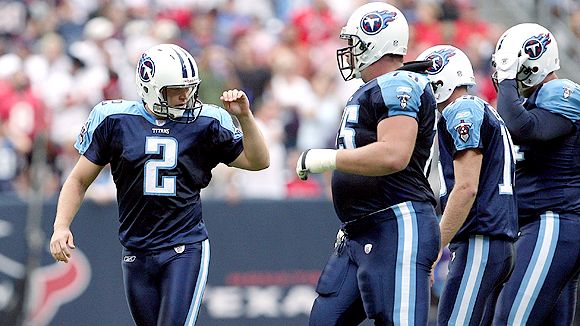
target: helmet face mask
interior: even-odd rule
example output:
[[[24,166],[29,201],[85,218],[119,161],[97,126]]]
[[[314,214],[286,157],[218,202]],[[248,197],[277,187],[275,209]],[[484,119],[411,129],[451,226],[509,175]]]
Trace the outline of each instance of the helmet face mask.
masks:
[[[460,50],[450,45],[437,45],[426,50],[417,57],[417,60],[425,60],[432,61],[433,65],[427,71],[428,77],[431,82],[436,100],[438,104],[442,103],[448,100],[455,89],[460,86],[464,86],[471,87],[476,85],[473,69],[469,58]]]
[[[194,121],[199,114],[199,110],[203,104],[199,100],[197,96],[198,89],[198,85],[191,86],[185,85],[168,85],[161,89],[162,98],[159,101],[159,103],[154,103],[151,109],[155,115],[165,119],[169,119],[177,122],[190,123]],[[182,89],[187,89],[187,100],[182,104],[176,104],[172,103],[172,96],[168,96],[169,90],[180,90]]]
[[[507,30],[500,38],[496,46],[495,52],[492,57],[492,63],[495,68],[496,60],[500,60],[509,56],[518,58],[520,63],[516,77],[518,91],[522,94],[527,94],[536,86],[542,83],[548,74],[560,68],[558,49],[557,43],[551,32],[544,27],[534,23],[522,23],[514,26]],[[498,83],[494,72],[494,84]]]
[[[402,55],[406,55],[408,40],[409,30],[407,22],[403,14],[395,7],[386,3],[378,2],[373,2],[364,5],[355,10],[341,31],[340,38],[348,41],[348,46],[337,50],[337,59],[339,69],[344,80],[349,80],[362,77],[360,72],[387,54]]]
[[[148,108],[158,117],[162,119],[169,119],[177,122],[188,123],[194,122],[200,112],[202,104],[198,97],[198,88],[201,81],[195,61],[189,53],[177,45],[169,44],[161,44],[148,49],[141,57],[136,70],[136,83],[139,94]],[[186,101],[182,103],[169,103],[176,100],[167,97],[169,90],[189,89],[186,93]]]
[[[363,54],[367,49],[366,45],[359,37],[355,35],[341,34],[340,38],[348,40],[348,46],[337,50],[337,58],[339,70],[344,80],[347,81],[356,78],[360,78],[360,70],[356,69],[357,61],[357,57]]]

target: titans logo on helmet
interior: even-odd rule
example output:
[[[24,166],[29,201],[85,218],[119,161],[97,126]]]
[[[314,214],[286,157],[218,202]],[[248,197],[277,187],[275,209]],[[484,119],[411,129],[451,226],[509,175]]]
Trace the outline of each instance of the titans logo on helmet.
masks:
[[[143,82],[147,82],[151,80],[155,73],[155,66],[152,59],[144,54],[143,54],[140,59],[138,67],[138,70],[140,78]]]
[[[432,61],[433,65],[427,69],[427,74],[436,74],[440,72],[445,66],[449,62],[449,58],[455,55],[455,50],[451,49],[442,49],[433,52],[427,56],[425,60]]]
[[[546,51],[547,47],[551,42],[550,33],[543,34],[543,33],[537,36],[533,36],[524,42],[523,48],[525,52],[529,57],[530,60],[535,60],[541,57],[544,52]]]
[[[394,21],[397,14],[396,12],[390,12],[385,10],[383,11],[376,11],[368,13],[361,18],[360,26],[363,32],[369,35],[373,35],[379,33],[383,29],[387,27],[389,22]]]

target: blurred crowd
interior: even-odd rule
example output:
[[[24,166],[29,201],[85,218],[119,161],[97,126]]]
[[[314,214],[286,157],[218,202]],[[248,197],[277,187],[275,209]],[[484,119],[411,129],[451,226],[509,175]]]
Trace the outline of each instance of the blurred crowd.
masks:
[[[547,5],[550,12],[549,19],[550,24],[556,20],[563,22],[563,27],[571,32],[569,37],[561,37],[558,39],[560,48],[567,52],[576,62],[580,61],[580,45],[578,41],[580,38],[580,0],[544,0]],[[554,33],[560,32],[559,30],[555,30]]]
[[[349,97],[359,85],[360,81],[343,82],[336,66],[335,49],[345,46],[337,36],[351,12],[366,1],[353,0],[26,0],[0,2],[0,188],[0,192],[25,196],[30,188],[30,165],[35,139],[46,137],[48,143],[47,160],[50,168],[43,174],[44,194],[50,198],[56,196],[64,179],[78,158],[78,154],[72,146],[91,109],[102,100],[121,98],[138,101],[134,80],[134,68],[141,53],[151,46],[160,43],[176,43],[190,51],[196,59],[201,75],[200,97],[203,102],[217,104],[222,91],[231,88],[243,89],[249,96],[254,114],[269,144],[272,165],[264,171],[249,173],[220,166],[215,170],[211,185],[202,193],[204,197],[234,201],[252,198],[272,199],[295,198],[329,198],[329,175],[313,176],[305,183],[295,178],[294,167],[298,153],[307,148],[333,147],[343,107]],[[405,60],[410,61],[425,49],[436,44],[452,44],[466,51],[474,66],[478,83],[473,92],[492,103],[496,100],[490,77],[490,59],[494,44],[505,28],[485,21],[470,0],[388,0],[403,11],[411,26],[410,47]],[[87,193],[88,197],[101,203],[116,199],[110,173],[105,170]],[[566,14],[579,20],[580,14],[577,10]],[[580,32],[577,21],[576,32]]]

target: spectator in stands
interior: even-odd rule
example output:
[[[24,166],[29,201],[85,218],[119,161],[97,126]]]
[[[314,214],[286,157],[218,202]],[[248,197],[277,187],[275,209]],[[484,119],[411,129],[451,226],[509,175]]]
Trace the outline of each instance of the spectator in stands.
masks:
[[[236,170],[234,176],[239,195],[241,199],[265,199],[280,200],[285,198],[286,174],[286,149],[284,145],[284,127],[281,118],[281,106],[270,96],[266,96],[254,103],[254,114],[257,126],[263,134],[270,153],[270,166],[266,169],[259,171],[252,171]]]
[[[468,46],[469,40],[475,37],[479,39],[484,39],[487,37],[489,30],[489,23],[481,19],[474,4],[468,2],[460,7],[459,18],[454,23],[453,34],[451,44],[459,48],[464,48]]]
[[[308,109],[307,107],[313,104],[313,99],[314,95],[310,82],[299,73],[301,63],[291,49],[286,47],[280,47],[273,57],[273,75],[270,84],[271,94],[276,101],[283,107],[282,117],[286,130],[286,147],[292,148],[296,146],[297,138],[297,134],[300,122],[299,113]]]
[[[315,46],[328,40],[335,37],[333,27],[337,25],[337,21],[326,0],[312,0],[311,5],[297,10],[293,13],[291,21],[292,25],[297,28],[299,41],[308,46]]]
[[[421,50],[437,44],[446,44],[446,42],[443,25],[439,20],[440,14],[438,4],[431,2],[420,2],[417,6],[417,19],[416,23],[411,25],[413,30],[415,47]]]

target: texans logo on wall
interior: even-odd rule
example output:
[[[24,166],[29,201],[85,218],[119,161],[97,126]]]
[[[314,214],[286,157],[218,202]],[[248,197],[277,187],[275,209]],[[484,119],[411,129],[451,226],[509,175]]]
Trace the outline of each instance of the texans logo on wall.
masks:
[[[90,265],[84,253],[77,248],[68,264],[54,262],[37,268],[30,276],[30,295],[25,303],[27,307],[26,324],[38,326],[49,325],[61,306],[76,299],[87,289],[91,276],[91,270]],[[21,309],[15,302],[20,301],[22,294],[22,282],[26,271],[25,257],[11,257],[11,252],[6,252],[3,246],[0,246],[0,294],[0,315],[7,320],[17,318],[14,314],[19,314]],[[0,220],[0,240],[8,241],[23,242],[22,232],[16,232],[15,226],[5,220]]]

